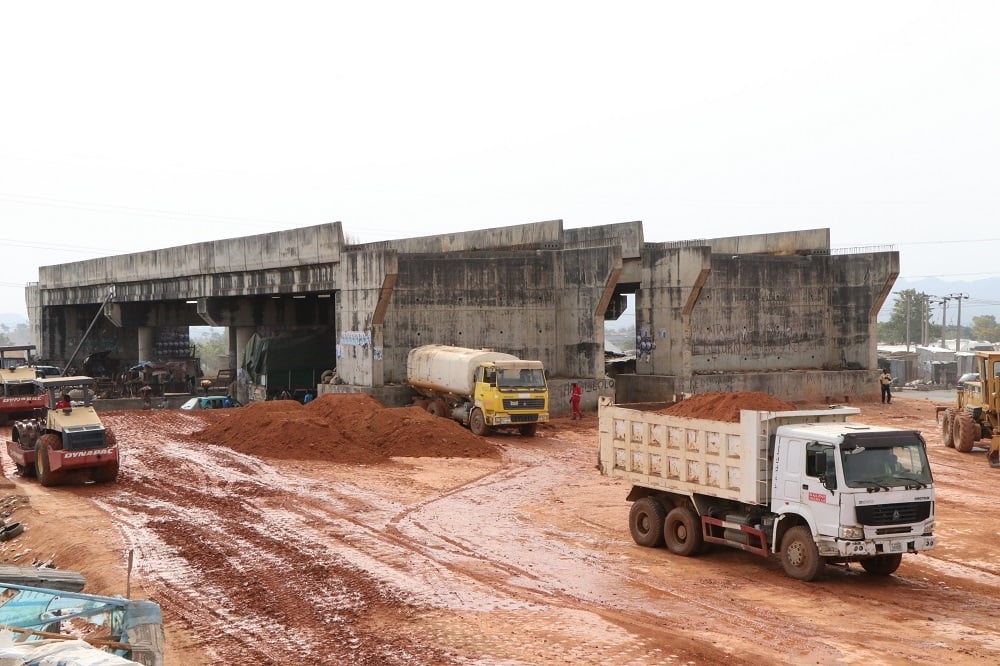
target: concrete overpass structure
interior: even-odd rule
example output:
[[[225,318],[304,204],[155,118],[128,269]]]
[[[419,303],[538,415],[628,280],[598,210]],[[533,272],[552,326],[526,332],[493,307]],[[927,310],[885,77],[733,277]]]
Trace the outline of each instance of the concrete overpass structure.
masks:
[[[29,316],[39,355],[63,364],[95,321],[77,356],[110,350],[126,363],[155,359],[163,331],[181,326],[227,326],[233,358],[238,360],[252,333],[305,328],[333,328],[337,342],[328,359],[346,385],[325,390],[368,390],[389,403],[404,399],[405,359],[411,347],[431,343],[492,348],[544,361],[553,382],[553,410],[563,407],[560,396],[571,380],[584,382],[586,403],[595,403],[598,394],[617,392],[620,402],[663,400],[680,391],[762,390],[786,399],[831,399],[876,392],[876,316],[898,275],[899,257],[895,250],[830,254],[829,229],[646,244],[640,221],[567,230],[560,220],[359,245],[346,245],[340,223],[336,223],[39,268],[39,282],[27,288]],[[622,314],[627,293],[635,293],[638,354],[636,373],[607,381],[604,372],[604,322]]]

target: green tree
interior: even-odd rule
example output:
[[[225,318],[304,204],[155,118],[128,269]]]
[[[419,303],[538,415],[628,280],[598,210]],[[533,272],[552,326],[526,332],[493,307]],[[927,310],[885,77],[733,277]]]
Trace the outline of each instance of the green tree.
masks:
[[[0,324],[0,346],[9,346],[14,344],[10,336],[10,331],[9,327],[5,324]]]
[[[900,291],[896,293],[889,320],[878,325],[878,331],[879,341],[888,344],[903,344],[907,342],[914,344],[921,344],[933,340],[923,340],[924,330],[928,330],[928,336],[934,336],[930,322],[931,309],[930,304],[930,297],[913,289]]]
[[[30,344],[31,336],[28,324],[24,323],[18,323],[10,334],[10,338],[13,344],[18,345],[25,345]]]
[[[206,376],[214,376],[223,366],[223,358],[227,357],[229,353],[227,337],[220,331],[213,329],[193,340],[202,369]],[[228,367],[228,361],[224,364]]]
[[[973,316],[971,331],[971,337],[977,340],[990,341],[1000,341],[1000,324],[998,324],[994,315]]]

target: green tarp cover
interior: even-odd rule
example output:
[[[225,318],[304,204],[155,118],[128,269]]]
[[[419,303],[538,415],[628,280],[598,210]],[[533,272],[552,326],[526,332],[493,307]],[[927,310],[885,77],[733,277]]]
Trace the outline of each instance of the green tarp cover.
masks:
[[[306,375],[319,377],[324,371],[335,367],[335,332],[331,329],[311,333],[265,338],[255,333],[247,342],[242,366],[251,382],[260,384],[263,376],[272,377],[280,381],[290,374],[294,376]]]

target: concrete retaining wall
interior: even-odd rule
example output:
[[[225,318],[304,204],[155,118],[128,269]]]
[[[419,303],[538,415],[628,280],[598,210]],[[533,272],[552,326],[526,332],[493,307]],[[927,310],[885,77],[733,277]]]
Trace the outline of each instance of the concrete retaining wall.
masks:
[[[879,308],[898,271],[899,259],[897,252],[850,255],[708,255],[697,248],[650,248],[643,256],[643,287],[637,295],[637,334],[639,338],[636,373],[690,377],[712,373],[746,373],[788,370],[830,370],[871,369],[875,363],[872,333]]]
[[[790,402],[802,402],[838,404],[878,399],[879,392],[875,371],[860,370],[856,371],[815,371],[747,373],[696,376],[687,382],[676,377],[651,375],[618,375],[615,381],[615,398],[618,403],[670,402],[676,394],[683,392],[695,393],[749,391],[759,391]],[[681,384],[690,387],[681,389]]]

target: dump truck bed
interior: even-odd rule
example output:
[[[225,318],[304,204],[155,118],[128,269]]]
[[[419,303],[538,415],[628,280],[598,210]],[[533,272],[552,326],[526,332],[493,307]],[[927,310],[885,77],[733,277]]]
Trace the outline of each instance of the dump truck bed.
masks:
[[[771,447],[774,434],[782,425],[826,423],[846,423],[849,417],[860,412],[854,408],[776,412],[742,410],[739,423],[681,417],[618,406],[607,396],[599,399],[599,468],[604,475],[629,481],[633,485],[686,494],[701,494],[753,504],[766,504],[770,501]]]

